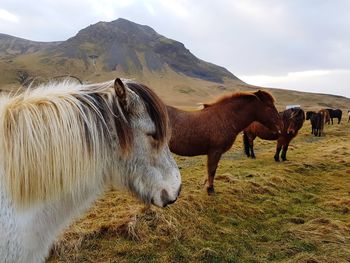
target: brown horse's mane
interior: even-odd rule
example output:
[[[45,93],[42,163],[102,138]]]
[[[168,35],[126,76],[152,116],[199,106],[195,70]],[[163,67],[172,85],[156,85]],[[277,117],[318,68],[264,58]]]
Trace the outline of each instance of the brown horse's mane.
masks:
[[[208,103],[203,104],[204,108],[206,108],[214,105],[226,103],[236,99],[243,98],[257,98],[261,100],[262,101],[273,104],[275,100],[271,94],[265,91],[259,90],[255,92],[236,92],[219,97],[216,101]]]

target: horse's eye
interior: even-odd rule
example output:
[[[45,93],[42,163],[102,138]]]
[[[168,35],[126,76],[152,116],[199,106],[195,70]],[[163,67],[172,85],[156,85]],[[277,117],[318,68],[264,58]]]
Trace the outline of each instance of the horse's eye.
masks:
[[[157,140],[156,134],[154,133],[148,133],[146,134],[148,137],[152,137],[153,140]]]

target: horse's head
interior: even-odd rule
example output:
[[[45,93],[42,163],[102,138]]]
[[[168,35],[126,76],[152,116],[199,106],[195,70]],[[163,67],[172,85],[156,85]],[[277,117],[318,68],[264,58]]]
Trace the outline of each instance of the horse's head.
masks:
[[[302,126],[305,120],[305,115],[304,111],[300,108],[293,108],[283,112],[283,116],[282,117],[285,124],[286,125],[287,125],[286,133],[291,135],[295,135]]]
[[[117,103],[124,113],[125,121],[122,125],[127,125],[128,129],[117,129],[118,137],[124,141],[124,146],[128,151],[127,155],[122,156],[124,167],[120,167],[122,172],[121,177],[122,183],[146,203],[150,203],[162,207],[175,202],[180,192],[181,184],[181,177],[177,166],[169,150],[167,143],[169,135],[168,132],[168,118],[165,106],[153,91],[147,87],[139,84],[128,82],[124,83],[120,79],[116,79],[114,85],[115,92],[117,96]]]
[[[281,134],[281,133],[283,129],[283,123],[277,110],[275,107],[273,97],[268,92],[259,90],[259,91],[253,93],[257,101],[256,106],[256,114],[257,121],[264,125],[265,126],[275,133],[277,133]]]
[[[312,117],[313,116],[317,113],[313,111],[307,111],[306,114],[306,120],[310,120]]]

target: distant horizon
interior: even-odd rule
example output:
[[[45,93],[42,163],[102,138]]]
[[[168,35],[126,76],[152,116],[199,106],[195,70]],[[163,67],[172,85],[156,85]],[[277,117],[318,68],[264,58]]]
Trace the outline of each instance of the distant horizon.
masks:
[[[345,0],[333,2],[322,1],[317,5],[304,1],[265,1],[251,0],[241,1],[217,0],[214,7],[212,1],[204,0],[199,4],[184,0],[173,1],[149,0],[98,1],[94,0],[87,1],[78,0],[74,1],[62,0],[56,3],[48,3],[42,0],[36,0],[35,4],[20,0],[5,0],[0,9],[0,32],[5,34],[38,42],[51,42],[64,41],[73,36],[80,30],[99,21],[111,21],[122,18],[151,27],[160,34],[182,43],[198,58],[226,68],[237,77],[252,85],[274,88],[337,95],[350,98],[350,90],[347,85],[350,81],[350,39],[346,36],[350,36],[350,2]],[[77,9],[85,16],[76,16]],[[332,16],[332,20],[326,18]]]

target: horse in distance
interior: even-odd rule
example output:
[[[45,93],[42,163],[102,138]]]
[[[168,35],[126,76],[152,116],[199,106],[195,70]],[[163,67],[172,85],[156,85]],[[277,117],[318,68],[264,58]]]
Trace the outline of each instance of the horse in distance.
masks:
[[[306,114],[306,120],[310,120],[311,126],[311,134],[314,134],[314,130],[316,129],[316,123],[317,122],[313,121],[314,117],[316,114],[316,112],[314,111],[307,111]]]
[[[19,95],[0,97],[0,262],[32,263],[43,262],[47,256],[50,248],[60,232],[71,223],[72,219],[78,216],[91,205],[107,187],[112,186],[129,190],[144,202],[162,207],[175,202],[179,194],[181,183],[180,173],[167,145],[169,136],[168,115],[165,106],[151,89],[145,86],[118,78],[114,81],[85,85],[65,81],[57,83],[43,84],[36,88],[30,89]]]
[[[258,137],[265,140],[276,140],[277,142],[276,151],[274,157],[275,161],[280,161],[280,152],[281,154],[281,158],[284,162],[287,160],[286,156],[289,145],[293,138],[297,136],[298,132],[302,127],[305,120],[305,115],[304,111],[300,108],[292,108],[279,113],[283,122],[283,127],[282,132],[283,133],[279,134],[269,129],[260,123],[258,122],[254,122],[244,129],[243,134],[243,139],[245,152],[247,157],[256,158],[254,151],[254,139]]]
[[[339,109],[334,109],[329,108],[325,109],[329,112],[330,117],[332,125],[333,125],[333,118],[337,118],[338,120],[338,124],[340,124],[342,117],[342,111]]]
[[[311,126],[311,134],[313,134],[315,136],[321,136],[323,132],[324,128],[325,120],[325,115],[324,117],[325,111],[320,110],[322,111],[317,112],[317,113],[313,111],[308,111],[306,115],[306,120],[310,120]]]
[[[254,121],[259,121],[276,133],[281,132],[282,126],[282,122],[274,105],[274,99],[268,92],[260,91],[248,93],[235,93],[219,98],[216,102],[209,104],[205,104],[203,109],[195,111],[184,111],[171,106],[167,106],[172,133],[169,143],[170,151],[176,154],[184,156],[188,156],[207,155],[207,174],[206,187],[209,195],[214,194],[214,178],[219,161],[223,153],[229,150],[232,146],[238,133],[242,131],[247,126]]]
[[[326,124],[330,124],[331,119],[330,116],[329,111],[326,109],[322,109],[318,112],[322,112],[324,117],[324,123]]]

